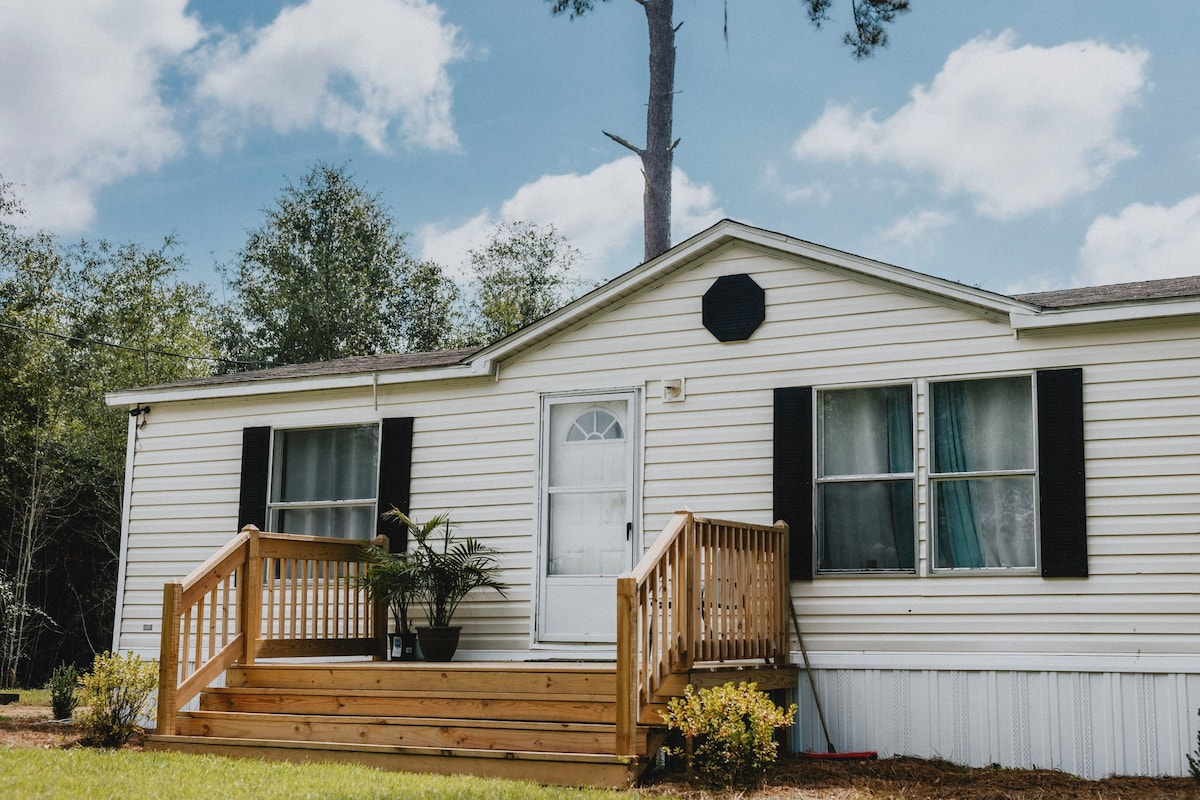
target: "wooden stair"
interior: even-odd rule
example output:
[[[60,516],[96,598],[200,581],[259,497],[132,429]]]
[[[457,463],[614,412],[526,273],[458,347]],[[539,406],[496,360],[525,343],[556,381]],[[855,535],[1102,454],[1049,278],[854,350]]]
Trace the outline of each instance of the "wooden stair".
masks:
[[[615,666],[607,663],[357,662],[338,664],[263,664],[228,669],[225,688],[206,688],[200,695],[199,710],[179,712],[174,733],[157,733],[147,738],[147,748],[295,761],[350,761],[386,769],[524,779],[553,784],[628,787],[636,781],[662,740],[647,726],[637,727],[636,756],[616,755]]]

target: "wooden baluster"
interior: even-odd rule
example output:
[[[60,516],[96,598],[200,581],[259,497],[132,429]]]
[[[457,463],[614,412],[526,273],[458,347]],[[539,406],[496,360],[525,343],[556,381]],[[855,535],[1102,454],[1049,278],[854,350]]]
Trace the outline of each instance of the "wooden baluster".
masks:
[[[216,643],[217,639],[218,609],[218,586],[214,586],[209,595],[211,604],[209,618],[208,645],[208,658],[211,659],[217,651]]]

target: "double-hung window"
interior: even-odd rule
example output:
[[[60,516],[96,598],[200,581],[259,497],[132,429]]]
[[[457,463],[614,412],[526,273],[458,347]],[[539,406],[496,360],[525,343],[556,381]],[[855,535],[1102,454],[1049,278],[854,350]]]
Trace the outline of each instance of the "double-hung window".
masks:
[[[1035,569],[1037,565],[1037,528],[1036,441],[1033,386],[1031,376],[1010,377],[930,383],[932,426],[930,479],[933,526],[934,568],[940,570],[981,569]]]
[[[268,510],[270,529],[287,533],[344,538],[369,539],[375,535],[375,525],[379,455],[379,425],[372,424],[340,427],[274,430]]]
[[[913,437],[913,394],[911,385],[825,390],[818,392],[817,467],[817,565],[820,572],[883,570],[908,571],[915,570],[915,526],[914,503],[915,481]]]
[[[789,572],[794,579],[811,580],[816,572],[828,574],[887,570],[916,572],[914,504],[927,509],[921,527],[925,558],[921,573],[1039,574],[1046,578],[1080,578],[1088,576],[1083,370],[1077,367],[1041,369],[1025,375],[935,380],[919,383],[918,404],[909,385],[846,389],[799,386],[774,389],[773,495],[774,517],[788,523],[792,532]],[[920,426],[913,426],[913,404],[923,408]]]

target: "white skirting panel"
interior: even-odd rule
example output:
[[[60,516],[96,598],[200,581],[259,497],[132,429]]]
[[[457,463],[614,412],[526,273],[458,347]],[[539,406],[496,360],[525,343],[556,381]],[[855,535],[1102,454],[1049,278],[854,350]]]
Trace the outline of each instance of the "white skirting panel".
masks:
[[[834,746],[840,751],[876,750],[882,757],[901,755],[942,758],[962,765],[1053,768],[1092,779],[1114,775],[1188,775],[1185,754],[1196,750],[1197,710],[1200,705],[1200,673],[1146,673],[980,670],[816,669],[815,679]],[[797,696],[799,715],[795,745],[801,750],[825,751],[826,746],[808,682],[802,671]]]

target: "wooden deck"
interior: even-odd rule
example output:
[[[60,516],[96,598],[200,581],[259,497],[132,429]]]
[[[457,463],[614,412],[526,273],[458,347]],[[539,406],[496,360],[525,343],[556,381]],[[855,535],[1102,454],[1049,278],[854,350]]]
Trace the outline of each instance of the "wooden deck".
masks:
[[[629,788],[651,763],[666,734],[660,712],[687,687],[753,679],[764,690],[795,688],[797,670],[788,664],[780,591],[786,588],[786,530],[696,520],[689,514],[678,518],[634,572],[620,579],[617,592],[618,642],[616,662],[390,662],[286,663],[265,661],[266,657],[358,655],[379,657],[382,652],[382,612],[345,587],[358,559],[351,543],[248,531],[183,582],[165,588],[158,730],[147,738],[147,748],[276,760],[349,762],[393,770],[525,779],[550,784]],[[184,708],[198,697],[198,709]]]

